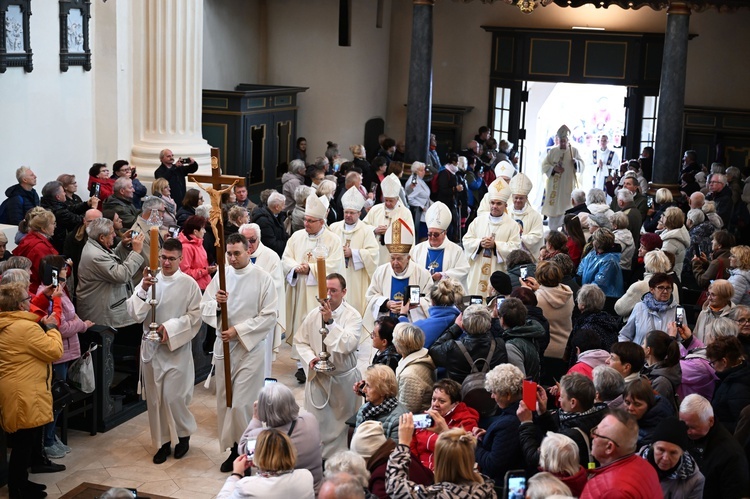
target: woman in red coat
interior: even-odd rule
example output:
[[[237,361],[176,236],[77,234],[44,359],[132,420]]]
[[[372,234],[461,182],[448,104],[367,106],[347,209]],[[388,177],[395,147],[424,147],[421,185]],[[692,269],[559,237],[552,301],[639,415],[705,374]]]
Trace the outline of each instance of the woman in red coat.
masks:
[[[99,200],[97,208],[98,210],[102,210],[102,205],[105,200],[114,193],[114,185],[115,179],[109,177],[110,172],[105,163],[94,163],[92,167],[89,170],[88,188],[91,196],[97,196]],[[97,193],[94,188],[95,184],[99,184],[99,192]]]
[[[37,289],[41,283],[40,264],[42,257],[49,255],[57,255],[59,254],[50,241],[51,238],[55,231],[56,224],[54,214],[42,208],[35,208],[30,211],[28,218],[28,233],[23,238],[13,252],[14,256],[23,256],[30,259],[32,263],[30,271],[31,282],[29,290],[33,297],[36,293]]]
[[[202,292],[210,282],[213,274],[216,270],[216,265],[208,265],[207,254],[203,244],[203,237],[206,231],[207,218],[199,216],[193,215],[186,220],[178,237],[183,246],[182,256],[182,260],[180,264],[180,270],[184,273],[194,278],[198,284]]]
[[[432,418],[433,424],[430,428],[416,429],[411,444],[411,452],[418,457],[420,462],[430,470],[434,472],[434,457],[435,445],[441,432],[460,427],[469,432],[478,425],[479,413],[461,401],[461,386],[458,382],[448,379],[442,379],[434,384],[431,407],[427,412]]]

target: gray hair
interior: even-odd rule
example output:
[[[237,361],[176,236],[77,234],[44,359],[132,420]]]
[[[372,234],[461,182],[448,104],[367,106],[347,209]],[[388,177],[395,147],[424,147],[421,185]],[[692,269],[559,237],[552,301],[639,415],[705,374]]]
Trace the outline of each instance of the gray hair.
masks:
[[[106,218],[100,218],[91,221],[87,227],[86,230],[89,238],[93,240],[98,242],[99,237],[109,235],[113,229],[113,221]]]
[[[701,209],[694,208],[689,210],[687,214],[687,218],[693,225],[697,225],[704,222],[706,218],[705,215]]]
[[[337,499],[365,499],[365,487],[360,485],[360,478],[346,472],[338,472],[324,477],[320,489],[322,491],[326,484],[329,483],[333,484],[334,490],[332,491]]]
[[[62,183],[56,180],[46,183],[42,189],[42,196],[48,198],[54,197],[59,189],[63,188]]]
[[[245,234],[246,231],[251,230],[255,231],[256,237],[260,239],[261,237],[261,230],[258,224],[254,223],[247,223],[241,225],[238,230],[238,232],[247,238],[250,237]]]
[[[298,418],[300,407],[296,402],[294,395],[290,389],[282,383],[270,383],[260,391],[257,402],[257,410],[259,420],[271,428],[277,428],[287,424]]]
[[[424,332],[419,327],[409,323],[398,323],[393,330],[393,343],[398,353],[404,357],[411,353],[415,352],[424,347],[425,339]]]
[[[669,273],[672,265],[670,260],[662,250],[658,249],[647,252],[644,258],[644,263],[645,271],[649,273]]]
[[[611,216],[611,223],[613,224],[613,228],[618,229],[629,229],[629,220],[626,214],[622,211],[618,211]]]
[[[24,283],[27,287],[30,283],[30,275],[29,271],[23,269],[13,268],[14,269],[3,270],[2,275],[2,279],[0,279],[0,284],[6,284],[16,282],[20,282]]]
[[[30,167],[24,166],[20,166],[16,171],[16,178],[19,183],[23,180],[22,179],[26,177],[31,170]]]
[[[729,166],[726,170],[725,174],[727,178],[728,181],[731,176],[733,180],[736,179],[741,179],[741,174],[740,169],[734,166]]]
[[[577,204],[585,203],[586,201],[586,194],[583,190],[579,189],[575,189],[571,194],[571,199]]]
[[[690,394],[684,398],[679,407],[679,414],[693,414],[698,416],[703,423],[708,423],[710,419],[714,417],[714,411],[710,401],[698,394]]]
[[[570,488],[559,479],[549,472],[541,472],[536,474],[529,479],[525,497],[528,499],[547,499],[553,495],[572,496]]]
[[[463,329],[470,335],[479,335],[488,333],[490,331],[492,318],[490,313],[486,306],[474,304],[467,307],[463,312]]]
[[[307,199],[314,191],[311,187],[304,185],[299,185],[295,190],[293,195],[295,202],[297,206],[304,207]]]
[[[714,162],[711,164],[710,173],[713,174],[724,174],[726,170],[725,166],[722,163],[718,162]]]
[[[702,207],[702,211],[707,215],[712,213],[716,213],[716,206],[714,201],[707,201],[709,200],[705,201]]]
[[[608,217],[602,213],[597,214],[591,214],[588,218],[589,222],[589,226],[595,226],[601,228],[612,229],[612,225]]]
[[[670,190],[665,188],[661,188],[656,191],[655,197],[655,201],[657,204],[672,203],[674,199]]]
[[[625,387],[625,382],[623,376],[612,367],[605,365],[599,365],[594,368],[593,373],[593,379],[594,387],[600,401],[607,402],[615,399],[624,393]]]
[[[491,393],[503,395],[509,395],[520,399],[523,391],[523,386],[524,374],[520,369],[512,364],[505,363],[496,366],[488,372],[485,377],[485,390]]]
[[[2,262],[4,271],[11,269],[20,269],[30,271],[33,264],[31,260],[24,256],[15,255],[10,257],[6,262]]]
[[[210,212],[211,208],[210,204],[204,204],[197,206],[195,209],[195,215],[200,216],[204,218],[209,219]]]
[[[113,190],[115,194],[119,193],[120,190],[128,187],[128,185],[132,185],[132,180],[129,178],[122,176],[124,177],[118,177],[118,178],[115,182],[113,188]]]
[[[572,476],[579,472],[580,467],[578,446],[573,439],[563,434],[548,431],[540,446],[539,465],[541,469],[552,473]]]
[[[582,286],[578,292],[577,299],[579,304],[582,308],[582,312],[595,312],[603,310],[606,298],[604,293],[598,285],[594,284],[587,284]]]
[[[331,478],[335,475],[342,472],[347,473],[358,479],[363,488],[368,487],[370,475],[366,462],[362,456],[350,450],[344,450],[336,453],[325,462],[324,478]]]
[[[618,201],[621,201],[626,204],[632,203],[634,199],[634,196],[632,192],[625,188],[623,188],[618,191],[617,196]]]
[[[236,224],[243,216],[248,215],[248,211],[245,207],[238,205],[234,205],[228,210],[227,217],[228,220],[236,225]]]
[[[317,186],[316,193],[317,196],[323,196],[332,197],[336,190],[336,183],[330,180],[325,179]]]
[[[161,208],[166,206],[162,198],[155,196],[151,196],[143,199],[142,209],[142,213],[144,214],[151,211],[155,209],[158,210]]]
[[[712,342],[717,338],[721,336],[732,336],[737,337],[739,334],[739,327],[737,322],[726,317],[720,317],[713,320],[709,325],[705,334],[705,343],[708,344]]]
[[[718,181],[725,185],[727,184],[727,176],[722,173],[713,173],[710,177],[709,181]]]
[[[269,206],[277,204],[285,204],[286,200],[285,196],[277,191],[273,191],[269,196],[267,200],[267,205]]]
[[[601,189],[597,188],[592,188],[589,192],[586,199],[587,204],[602,204],[606,203],[606,196],[605,192]]]
[[[289,171],[293,173],[300,173],[304,174],[304,172],[306,168],[305,162],[303,160],[299,159],[295,159],[290,162],[289,167]]]

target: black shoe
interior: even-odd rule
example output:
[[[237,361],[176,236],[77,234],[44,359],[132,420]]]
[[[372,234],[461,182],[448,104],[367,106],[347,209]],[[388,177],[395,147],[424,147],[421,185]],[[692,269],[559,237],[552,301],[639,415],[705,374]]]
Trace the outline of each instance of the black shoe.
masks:
[[[46,461],[41,464],[37,465],[32,465],[29,471],[33,474],[50,473],[60,472],[66,470],[66,466],[52,462],[47,457]]]
[[[43,490],[36,488],[31,487],[27,484],[26,486],[22,487],[9,487],[9,499],[42,499],[47,497],[47,493]],[[33,485],[39,485],[38,483]]]
[[[189,449],[189,444],[190,436],[186,437],[179,437],[179,443],[175,447],[174,455],[175,459],[180,459],[186,455]]]
[[[306,377],[304,370],[302,368],[298,368],[297,372],[295,374],[296,380],[297,378],[298,383],[303,384],[305,383],[307,378]]]
[[[153,464],[160,464],[164,463],[167,459],[167,457],[171,455],[171,442],[167,442],[161,447],[153,457]]]
[[[233,470],[233,463],[239,456],[236,442],[231,450],[229,457],[221,464],[220,469],[221,472],[225,473],[229,472]]]

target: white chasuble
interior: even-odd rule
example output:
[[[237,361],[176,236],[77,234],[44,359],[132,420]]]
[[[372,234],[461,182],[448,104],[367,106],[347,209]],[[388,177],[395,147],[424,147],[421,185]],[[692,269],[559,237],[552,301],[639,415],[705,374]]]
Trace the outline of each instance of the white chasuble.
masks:
[[[366,216],[363,221],[374,229],[381,225],[390,226],[395,220],[400,219],[404,220],[414,230],[415,228],[412,214],[410,210],[402,205],[399,200],[393,210],[387,210],[384,203],[374,205]],[[384,235],[376,235],[379,246],[379,263],[382,264],[390,260],[390,254],[384,242]]]
[[[272,363],[275,359],[281,342],[281,336],[286,330],[286,309],[285,290],[283,272],[280,258],[276,252],[265,246],[260,242],[256,252],[250,255],[252,263],[269,273],[273,279],[277,295],[278,312],[277,323],[273,335],[267,338],[265,356],[265,377],[271,377],[272,373]]]
[[[451,241],[446,237],[443,243],[436,247],[431,247],[429,241],[422,242],[412,248],[410,254],[413,261],[420,267],[427,270],[431,274],[440,273],[445,277],[450,277],[460,282],[466,291],[468,288],[467,276],[469,271],[469,264],[462,248]]]
[[[490,276],[497,270],[506,272],[506,261],[511,251],[519,249],[521,245],[519,226],[508,213],[500,217],[492,217],[487,213],[482,213],[471,223],[463,239],[464,250],[470,266],[468,278],[468,294],[475,295],[488,296],[490,285]],[[483,249],[480,245],[482,238],[495,234],[495,247]]]
[[[543,218],[541,214],[535,210],[527,203],[522,210],[518,210],[512,209],[509,214],[517,223],[520,221],[522,225],[522,232],[521,236],[522,248],[526,250],[531,254],[535,261],[538,259],[540,250],[544,245],[544,233]]]
[[[547,177],[545,192],[541,213],[549,217],[560,216],[564,214],[567,209],[571,207],[571,194],[578,184],[577,173],[583,171],[584,163],[577,149],[569,144],[565,150],[555,146],[549,151],[542,164],[542,171]],[[561,173],[554,172],[554,167],[560,165],[565,170]]]
[[[427,294],[432,286],[432,277],[428,271],[420,267],[413,261],[409,260],[408,266],[401,275],[395,275],[390,262],[379,266],[374,275],[371,283],[366,292],[367,308],[366,314],[362,317],[365,328],[371,331],[374,326],[374,321],[379,317],[391,313],[379,311],[384,303],[390,300],[399,301],[403,299],[402,292],[406,285],[418,285],[422,295]],[[427,297],[423,296],[420,300],[419,306],[410,309],[409,318],[411,323],[429,316],[428,310],[431,303]],[[401,281],[398,294],[393,293],[394,281]]]

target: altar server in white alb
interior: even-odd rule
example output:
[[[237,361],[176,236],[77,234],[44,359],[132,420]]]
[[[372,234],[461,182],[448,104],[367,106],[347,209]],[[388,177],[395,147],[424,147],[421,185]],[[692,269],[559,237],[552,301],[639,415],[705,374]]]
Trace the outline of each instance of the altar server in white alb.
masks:
[[[620,164],[620,158],[618,153],[614,150],[608,147],[608,135],[601,135],[599,142],[599,147],[594,148],[591,153],[591,158],[590,165],[586,168],[584,176],[584,184],[587,188],[586,193],[592,188],[605,189],[605,181],[611,169],[615,169],[619,170]]]
[[[217,337],[214,347],[214,369],[215,375],[219,445],[222,451],[231,448],[230,457],[220,466],[223,472],[231,472],[233,462],[237,457],[237,443],[251,420],[253,413],[253,404],[263,386],[265,366],[266,339],[273,336],[276,325],[278,301],[275,284],[271,275],[251,262],[248,241],[243,235],[236,233],[226,237],[227,266],[225,270],[226,282],[226,291],[219,290],[219,274],[215,275],[205,290],[201,303],[202,320],[217,329]],[[231,408],[226,407],[226,382],[224,372],[224,358],[222,342],[229,342],[231,379],[233,395]],[[228,329],[222,331],[220,307],[227,307],[228,319]]]
[[[565,212],[570,206],[571,195],[577,184],[577,173],[582,172],[584,168],[584,163],[578,151],[569,141],[570,129],[564,124],[556,133],[559,140],[559,145],[551,148],[542,164],[542,171],[548,178],[546,184],[544,199],[542,209],[542,214],[548,217],[548,225],[550,230],[558,230],[562,225]]]
[[[291,345],[293,335],[306,314],[318,305],[317,297],[318,291],[318,279],[326,276],[318,276],[312,250],[317,246],[324,246],[328,249],[327,268],[332,272],[339,272],[343,267],[343,251],[339,239],[326,225],[329,202],[327,197],[311,194],[306,201],[304,221],[304,231],[295,231],[287,242],[282,258],[282,266],[286,282],[287,342]]]
[[[354,308],[344,300],[347,294],[347,284],[345,278],[339,273],[328,274],[326,283],[329,299],[306,315],[294,338],[294,344],[304,364],[307,378],[305,389],[305,409],[313,414],[319,423],[321,439],[323,445],[322,454],[323,460],[332,457],[336,452],[347,449],[348,426],[346,422],[357,410],[362,401],[351,389],[361,378],[357,363],[356,350],[359,344],[362,330],[362,317]],[[329,360],[336,369],[329,372],[318,372],[313,368],[319,360],[319,355],[323,348],[323,342],[330,356]],[[320,331],[324,321],[328,332],[324,340]]]
[[[161,269],[156,276],[156,313],[155,322],[158,326],[159,341],[143,340],[141,346],[141,375],[142,387],[147,403],[149,423],[153,445],[158,449],[152,460],[156,464],[164,463],[171,452],[170,424],[174,427],[179,442],[175,445],[174,457],[180,459],[188,452],[190,436],[197,428],[195,419],[188,407],[192,400],[194,381],[194,369],[191,342],[198,332],[201,324],[200,302],[202,293],[194,279],[180,271],[179,267],[182,256],[182,245],[178,239],[166,239],[159,254]],[[150,301],[155,280],[146,271],[134,294],[127,301],[128,312],[134,321],[143,323],[143,332],[149,332],[149,325],[152,321]]]
[[[510,184],[512,201],[513,205],[510,214],[514,220],[518,223],[521,236],[522,248],[526,250],[537,260],[541,249],[544,244],[543,221],[541,214],[532,207],[528,201],[528,195],[534,186],[531,181],[524,173],[519,173],[511,179]]]
[[[376,271],[366,294],[367,310],[363,319],[366,329],[373,330],[375,320],[381,316],[390,315],[396,319],[400,314],[404,301],[409,299],[408,292],[408,286],[419,286],[421,296],[417,303],[410,300],[410,309],[408,313],[411,323],[429,316],[428,310],[430,303],[423,295],[427,294],[431,288],[433,282],[432,277],[428,271],[410,259],[409,253],[414,241],[414,230],[405,220],[398,219],[392,223],[385,235],[386,245],[390,253],[388,262],[380,265]]]
[[[401,182],[397,176],[392,173],[385,178],[381,183],[381,188],[383,195],[383,202],[372,207],[363,221],[373,227],[374,233],[380,244],[380,250],[379,261],[381,265],[388,260],[390,255],[386,247],[385,234],[391,224],[396,220],[400,219],[406,221],[409,227],[415,227],[412,214],[408,206],[404,206],[400,201],[399,194],[402,188]]]
[[[412,248],[410,254],[413,261],[419,266],[430,272],[432,280],[435,284],[444,277],[448,277],[458,280],[467,290],[467,276],[469,269],[469,264],[462,248],[447,238],[447,230],[451,222],[451,211],[443,202],[436,202],[430,206],[425,215],[425,220],[428,230],[428,240],[418,244]]]
[[[286,303],[284,299],[285,289],[281,260],[275,251],[261,243],[261,230],[257,223],[242,224],[238,232],[247,238],[251,263],[259,267],[269,273],[273,279],[277,295],[278,310],[277,321],[273,335],[266,339],[265,366],[265,377],[270,377],[272,372],[272,364],[276,357],[281,342],[281,338],[286,329]]]
[[[506,261],[511,251],[520,248],[521,244],[519,225],[515,221],[507,212],[507,202],[510,198],[511,190],[500,178],[490,185],[488,194],[490,205],[490,212],[479,213],[475,220],[471,223],[463,240],[463,245],[470,267],[468,278],[468,294],[475,295],[488,296],[490,288],[490,276],[497,270],[506,271]]]
[[[356,187],[350,187],[341,198],[341,203],[343,208],[344,220],[332,224],[330,228],[340,239],[344,256],[344,274],[347,284],[347,302],[363,315],[366,306],[365,295],[379,262],[379,246],[372,227],[358,219],[366,201]],[[367,331],[368,335],[372,331]]]

